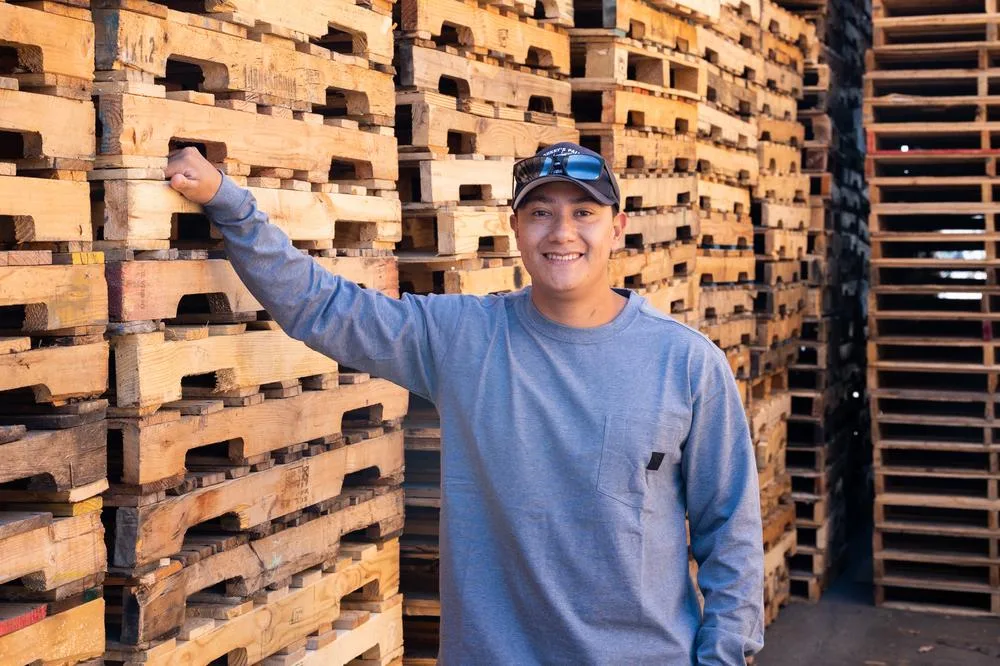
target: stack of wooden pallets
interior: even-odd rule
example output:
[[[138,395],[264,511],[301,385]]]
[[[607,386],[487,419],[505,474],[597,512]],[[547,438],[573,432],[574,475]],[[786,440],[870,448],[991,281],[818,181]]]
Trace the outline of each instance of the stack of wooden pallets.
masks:
[[[867,171],[871,193],[872,250],[868,376],[872,409],[875,480],[875,599],[880,605],[962,614],[1000,615],[1000,566],[996,558],[1000,532],[997,509],[998,485],[996,406],[998,387],[997,340],[998,200],[995,106],[996,5],[968,3],[947,6],[905,1],[874,3],[873,47],[868,55],[864,105],[867,135]]]
[[[696,251],[697,208],[696,143],[697,101],[705,94],[705,70],[695,50],[697,38],[695,25],[680,15],[641,0],[614,3],[577,2],[572,40],[573,111],[581,137],[581,144],[601,153],[614,171],[621,190],[622,210],[630,217],[620,246],[612,255],[610,270],[612,286],[636,289],[662,311],[693,325],[696,316],[694,270]]]
[[[865,286],[868,248],[863,167],[863,140],[859,120],[864,24],[869,20],[862,4],[838,0],[811,6],[803,12],[795,2],[781,4],[805,17],[816,26],[820,47],[812,52],[805,66],[804,88],[798,114],[806,133],[802,144],[803,170],[811,180],[809,241],[803,271],[808,287],[799,357],[789,373],[792,402],[788,431],[787,465],[793,481],[798,548],[792,563],[792,595],[815,602],[836,573],[847,546],[848,496],[865,495],[864,484],[855,481],[865,467],[867,430],[863,372],[865,320],[860,304]]]
[[[393,243],[401,237],[393,116],[391,4],[360,6],[341,0],[295,2],[292,7],[236,0],[215,14],[216,3],[189,3],[179,12],[175,3],[109,0],[94,3],[99,148],[92,180],[98,243],[107,258],[113,378],[107,437],[110,487],[104,498],[110,570],[104,589],[108,640],[105,663],[207,664],[225,656],[240,663],[345,663],[359,656],[386,664],[402,655],[402,620],[397,533],[402,529],[402,429],[408,395],[384,380],[342,371],[336,363],[286,336],[239,282],[206,218],[162,181],[169,150],[192,145],[252,193],[295,245],[329,269],[392,295],[398,293]]]
[[[94,29],[89,10],[49,2],[26,5],[0,3],[0,35],[4,41],[0,73],[0,299],[0,569],[0,663],[96,663],[104,650],[104,604],[100,593],[106,567],[100,493],[107,488],[105,400],[109,347],[103,336],[109,314],[102,254],[93,252],[87,179],[94,157],[94,110],[92,104]]]

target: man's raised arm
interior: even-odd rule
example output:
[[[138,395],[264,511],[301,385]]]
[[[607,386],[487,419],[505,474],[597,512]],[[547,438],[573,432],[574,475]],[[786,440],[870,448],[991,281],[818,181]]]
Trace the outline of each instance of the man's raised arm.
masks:
[[[172,187],[193,202],[203,205],[206,213],[222,233],[229,260],[244,284],[288,335],[348,366],[383,377],[432,400],[436,391],[438,369],[456,329],[463,301],[454,297],[417,297],[409,295],[397,300],[330,273],[292,245],[288,237],[259,210],[252,195],[221,174],[192,147],[171,154],[166,174]]]

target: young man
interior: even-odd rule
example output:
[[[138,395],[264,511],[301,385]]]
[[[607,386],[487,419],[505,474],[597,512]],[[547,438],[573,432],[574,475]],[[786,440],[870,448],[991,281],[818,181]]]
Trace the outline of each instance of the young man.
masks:
[[[641,296],[608,286],[609,253],[626,228],[616,181],[599,155],[574,144],[558,144],[516,165],[512,224],[532,287],[504,296],[404,296],[400,301],[359,287],[320,268],[259,211],[252,196],[221,175],[192,148],[173,155],[167,173],[173,187],[204,208],[223,234],[231,262],[246,285],[288,334],[345,364],[388,379],[432,400],[440,411],[442,432],[441,603],[441,665],[624,664],[741,664],[763,645],[763,558],[757,475],[744,411],[725,356],[709,340],[652,308]],[[686,514],[706,607],[702,616],[688,572]]]

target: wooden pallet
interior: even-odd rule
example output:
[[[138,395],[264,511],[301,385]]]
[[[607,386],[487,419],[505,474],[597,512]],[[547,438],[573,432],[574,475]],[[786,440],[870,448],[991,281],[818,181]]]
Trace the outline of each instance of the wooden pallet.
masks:
[[[168,62],[173,66],[179,59],[198,68],[202,79],[197,90],[223,98],[317,112],[331,117],[341,115],[370,124],[391,125],[393,116],[391,74],[369,68],[369,60],[388,65],[392,57],[391,18],[350,2],[341,2],[343,11],[331,16],[341,27],[349,26],[358,36],[354,55],[345,55],[311,44],[307,49],[290,41],[277,38],[253,40],[249,29],[208,17],[176,11],[148,2],[138,4],[119,1],[119,5],[137,10],[96,10],[94,18],[97,29],[96,65],[104,81],[120,80],[123,76],[152,85],[155,80],[165,80],[169,88],[174,71],[168,72]],[[339,104],[328,105],[328,96],[339,99]],[[99,91],[114,86],[99,82]]]
[[[379,247],[384,243],[389,250],[400,238],[401,207],[399,200],[386,196],[372,196],[365,190],[331,183],[318,186],[319,191],[302,191],[292,188],[296,180],[247,179],[236,176],[237,183],[260,182],[268,186],[249,187],[260,209],[267,213],[270,221],[281,228],[294,240],[333,240],[337,247]],[[162,180],[104,180],[96,191],[100,199],[95,209],[95,216],[107,241],[124,241],[124,246],[140,250],[165,249],[176,243],[162,242],[182,240],[180,229],[174,222],[178,215],[193,216],[202,212],[201,207],[185,199]],[[208,246],[205,238],[220,238],[219,232],[211,227],[206,219],[197,237],[202,247]]]
[[[794,529],[788,529],[775,546],[765,552],[764,558],[765,580],[764,590],[765,600],[765,626],[776,620],[782,606],[788,603],[790,596],[788,565],[787,559],[795,551],[795,533]]]
[[[698,202],[698,207],[702,210],[740,217],[751,213],[750,192],[744,187],[740,187],[713,180],[703,176],[698,176],[696,183]]]
[[[363,383],[346,384],[323,390],[307,390],[289,397],[264,400],[256,405],[223,407],[220,401],[192,401],[191,408],[199,408],[184,414],[187,404],[170,405],[157,414],[137,419],[110,419],[108,426],[121,441],[122,483],[146,494],[174,487],[184,479],[186,456],[194,450],[220,442],[228,442],[227,453],[220,462],[220,466],[227,462],[236,467],[267,453],[297,444],[337,436],[350,426],[344,416],[366,409],[368,422],[374,424],[398,420],[406,413],[407,393],[384,379],[374,379]]]
[[[644,209],[663,209],[689,205],[694,201],[697,190],[696,177],[692,174],[651,174],[622,174],[618,181],[621,197],[623,211],[630,214]]]
[[[65,664],[81,664],[100,657],[104,650],[104,617],[105,607],[103,599],[96,598],[80,602],[62,611],[45,614],[45,605],[41,605],[42,617],[28,619],[29,625],[0,637],[0,655],[4,656],[5,662],[12,664],[42,663]],[[25,604],[0,604],[0,617],[16,621],[25,610]]]
[[[696,249],[692,243],[676,243],[665,246],[654,246],[643,251],[628,249],[612,254],[608,269],[610,284],[614,287],[637,288],[677,277],[683,277],[691,274],[694,269]]]
[[[230,525],[237,530],[245,530],[340,495],[346,475],[376,467],[382,477],[396,474],[403,466],[402,431],[397,430],[300,460],[177,495],[166,497],[162,495],[141,496],[129,493],[109,496],[108,501],[118,505],[115,522],[114,561],[116,566],[134,569],[155,563],[157,559],[180,552],[186,531],[199,524],[228,514],[233,515]]]
[[[706,63],[707,83],[705,100],[719,110],[736,117],[748,117],[754,115],[759,104],[758,97],[759,88],[746,79],[738,77],[711,64]],[[759,122],[759,117],[755,119]]]
[[[738,346],[744,346],[750,344],[754,334],[754,317],[750,314],[733,316],[728,318],[702,322],[698,329],[723,350]]]
[[[17,67],[5,76],[16,81],[20,89],[85,101],[89,101],[94,75],[94,27],[87,10],[60,12],[45,11],[45,6],[24,6],[4,2],[0,7],[0,32],[17,52]]]
[[[698,233],[699,223],[698,213],[689,207],[678,206],[664,209],[646,209],[629,212],[625,232],[613,249],[617,251],[626,248],[642,248],[647,246],[696,237]]]
[[[575,67],[582,65],[583,73],[581,85],[586,86],[595,84],[624,86],[696,101],[705,96],[707,83],[706,73],[701,60],[692,55],[682,54],[636,40],[609,35],[603,30],[574,30],[573,48],[574,56],[579,62]]]
[[[209,312],[218,315],[221,322],[226,315],[254,313],[264,310],[263,306],[253,297],[236,274],[229,262],[222,259],[204,260],[150,261],[113,262],[107,265],[108,286],[111,302],[110,317],[117,322],[169,319],[178,317],[182,300],[193,295],[205,295]],[[398,274],[395,258],[341,257],[315,257],[318,266],[368,288],[375,289],[398,297]]]
[[[20,245],[27,243],[35,244],[59,241],[69,241],[79,243],[89,243],[92,239],[92,229],[89,216],[80,212],[87,210],[89,205],[89,189],[86,182],[17,176],[16,163],[12,172],[10,168],[0,176],[0,215],[13,217],[13,228],[10,240]],[[0,8],[15,5],[2,4]]]
[[[758,129],[754,117],[735,116],[713,104],[701,102],[697,104],[697,120],[698,136],[705,140],[725,145],[735,149],[744,150],[756,150],[758,142]]]
[[[306,641],[305,656],[309,654],[308,640],[315,635],[313,653],[330,638],[326,635],[339,619],[343,628],[360,621],[364,613],[386,613],[403,602],[398,592],[399,576],[399,544],[395,539],[378,546],[374,544],[342,544],[339,560],[326,566],[312,568],[292,576],[287,587],[261,594],[249,609],[244,603],[234,613],[221,615],[221,619],[193,617],[186,622],[178,637],[164,640],[150,647],[136,649],[110,641],[105,657],[106,662],[128,664],[160,664],[193,663],[204,664],[233,653],[245,663],[256,663],[286,647]],[[321,653],[313,656],[311,663],[324,663]],[[225,614],[225,600],[219,610]],[[344,611],[362,611],[357,614]]]
[[[0,511],[0,560],[4,565],[0,583],[8,583],[19,580],[24,589],[36,593],[52,591],[84,579],[96,578],[103,574],[107,564],[104,534],[99,507],[85,513],[63,518],[53,518],[52,513],[24,511]]]
[[[396,141],[392,135],[361,130],[352,121],[342,120],[336,124],[324,123],[321,115],[299,113],[297,118],[228,109],[213,105],[214,99],[207,93],[197,95],[179,94],[176,98],[125,93],[100,94],[97,116],[103,128],[97,165],[107,171],[100,178],[157,178],[150,173],[162,173],[172,141],[204,142],[208,159],[227,165],[227,172],[250,176],[250,167],[290,169],[300,174],[299,180],[322,183],[331,180],[391,182],[397,180]],[[338,171],[331,177],[331,163],[351,165],[353,172],[343,179]]]
[[[575,26],[579,29],[593,30],[599,28],[605,29],[606,34],[626,35],[633,39],[666,47],[682,53],[692,53],[698,43],[698,35],[693,24],[676,15],[664,12],[653,5],[640,0],[617,0],[613,2],[605,2],[601,0],[591,0],[584,2],[577,2]],[[571,40],[577,32],[570,30]]]
[[[686,325],[693,327],[697,321],[696,305],[698,300],[697,286],[694,281],[686,277],[678,277],[652,283],[634,289],[635,293],[644,297],[653,307]]]
[[[0,308],[22,306],[23,318],[20,327],[12,327],[26,334],[85,326],[100,325],[107,322],[108,302],[103,262],[84,265],[48,265],[0,267]],[[7,330],[13,328],[7,323]]]
[[[696,263],[696,270],[699,284],[703,286],[741,283],[749,290],[755,274],[755,259],[752,253],[747,250],[700,249]]]
[[[764,72],[764,58],[760,51],[754,50],[744,45],[754,41],[749,32],[740,35],[741,43],[716,31],[714,26],[698,26],[696,43],[700,53],[706,61],[735,76],[750,81],[760,80]]]
[[[580,142],[601,154],[614,172],[664,171],[685,173],[691,171],[696,165],[698,145],[687,136],[661,133],[653,131],[598,123],[577,123],[576,128],[580,133]]]
[[[776,261],[799,260],[803,259],[806,254],[808,239],[805,231],[778,228],[756,227],[754,235],[755,239],[755,251],[759,260],[768,261],[772,260]]]
[[[403,518],[403,497],[400,489],[373,496],[359,488],[350,489],[331,503],[336,508],[279,532],[250,541],[223,534],[194,536],[179,556],[165,565],[137,577],[113,575],[106,584],[122,595],[121,632],[111,638],[127,645],[149,646],[154,641],[180,628],[188,618],[197,613],[205,595],[198,594],[221,583],[226,583],[226,596],[235,600],[246,599],[301,572],[336,559],[343,536],[366,528],[374,537],[390,535],[401,530]]]
[[[751,250],[753,242],[753,230],[752,221],[749,216],[739,216],[714,210],[701,210],[698,242],[700,247],[707,249],[724,248],[742,250]]]
[[[401,291],[422,294],[436,293],[482,295],[515,291],[530,284],[530,277],[519,260],[515,258],[500,258],[482,259],[471,257],[441,257],[415,253],[399,256]]]
[[[108,385],[108,342],[89,341],[91,336],[81,336],[81,344],[71,344],[31,348],[31,339],[26,337],[4,338],[0,348],[0,391],[24,388],[31,388],[36,401],[42,403],[59,403],[73,398],[98,396],[106,390]]]
[[[506,207],[474,206],[429,206],[419,205],[407,205],[404,215],[403,241],[398,248],[400,252],[435,252],[441,256],[474,254],[480,251],[511,256],[518,256],[515,236],[510,224],[510,209]]]
[[[759,175],[759,162],[752,151],[735,150],[725,146],[705,141],[697,141],[696,146],[697,168],[699,173],[720,180],[724,183],[735,186],[746,186],[756,183]]]
[[[801,283],[794,283],[774,287],[765,287],[758,290],[755,302],[755,310],[768,315],[781,317],[804,309],[807,286]]]
[[[576,77],[572,82],[574,115],[579,123],[599,123],[680,135],[694,135],[698,124],[698,107],[689,100],[663,94],[651,94],[647,91],[624,86],[614,83],[597,83]]]
[[[447,155],[435,157],[429,154],[403,153],[400,157],[400,197],[404,203],[445,204],[457,205],[461,202],[471,205],[503,205],[513,198],[513,158],[488,159],[481,155]]]
[[[477,2],[457,0],[400,0],[401,14],[400,28],[406,36],[412,35],[425,40],[437,39],[461,49],[465,49],[481,55],[496,54],[519,65],[553,70],[568,75],[570,70],[570,48],[568,36],[549,23],[502,13],[499,9],[480,6]],[[453,35],[446,34],[446,23],[449,30]]]
[[[0,473],[0,483],[31,479],[30,487],[37,490],[69,491],[75,488],[87,488],[106,479],[106,425],[103,409],[78,417],[84,424],[56,430],[27,430],[24,424],[36,425],[40,421],[47,427],[63,425],[56,420],[61,417],[48,414],[18,414],[16,405],[5,405],[0,416],[0,423],[21,422],[17,425],[0,425],[0,453],[5,461]],[[105,406],[107,402],[95,400]]]
[[[411,89],[428,92],[440,92],[442,77],[453,89],[453,95],[463,103],[480,103],[492,106],[496,112],[496,117],[516,120],[525,118],[525,112],[530,110],[571,117],[571,86],[569,82],[548,77],[537,71],[525,71],[491,62],[485,58],[466,57],[453,49],[436,49],[428,45],[404,40],[397,43],[398,88],[404,91]]]
[[[792,205],[767,201],[759,202],[759,215],[753,216],[759,226],[763,227],[790,230],[807,230],[811,223],[811,217],[810,208],[805,205]]]
[[[249,388],[256,394],[259,385],[337,372],[337,363],[277,330],[246,330],[246,324],[238,325],[188,326],[169,327],[164,331],[121,336],[114,339],[116,374],[115,407],[136,411],[136,415],[151,414],[162,405],[185,397],[182,379],[194,375],[214,373],[214,383],[201,397],[223,397],[228,392]],[[188,398],[196,394],[188,391]]]
[[[699,290],[699,310],[704,321],[710,322],[714,319],[753,312],[753,291],[750,285],[724,285],[707,287],[703,285]],[[698,262],[699,267],[703,258],[699,256]]]
[[[754,84],[749,84],[755,89],[757,105],[755,112],[759,116],[787,122],[795,122],[798,112],[798,102],[794,96]]]
[[[94,158],[95,135],[94,108],[91,102],[11,89],[0,89],[0,106],[5,111],[0,118],[0,131],[20,134],[24,140],[23,159],[17,161],[19,169],[37,168],[81,171],[89,169]]]

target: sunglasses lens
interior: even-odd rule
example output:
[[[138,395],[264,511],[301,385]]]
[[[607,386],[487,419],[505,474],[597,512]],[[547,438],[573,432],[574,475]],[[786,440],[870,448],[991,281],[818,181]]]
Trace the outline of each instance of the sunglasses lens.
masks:
[[[532,157],[521,161],[515,164],[514,173],[515,181],[520,184],[525,184],[543,175],[547,175],[551,170],[552,158],[544,157]]]
[[[588,155],[574,155],[567,158],[564,164],[564,168],[566,175],[579,180],[591,181],[599,179],[602,172],[603,163],[601,160]]]

